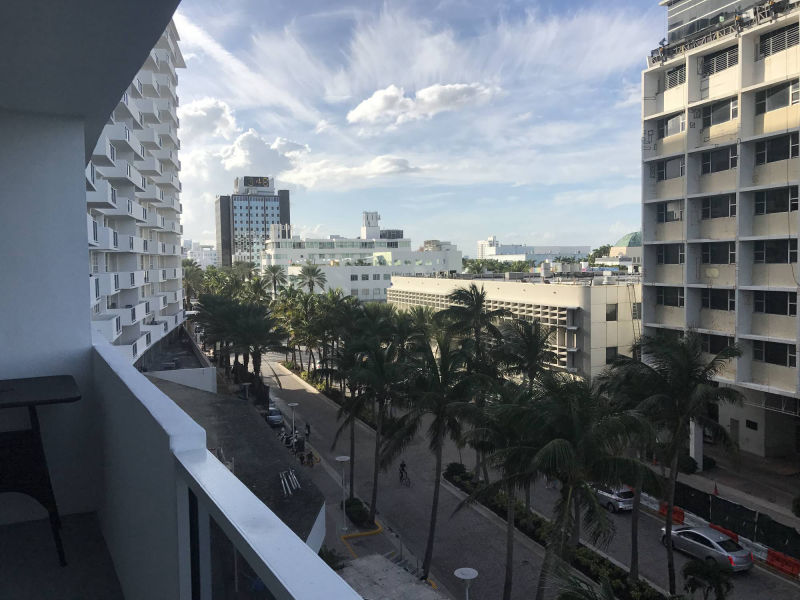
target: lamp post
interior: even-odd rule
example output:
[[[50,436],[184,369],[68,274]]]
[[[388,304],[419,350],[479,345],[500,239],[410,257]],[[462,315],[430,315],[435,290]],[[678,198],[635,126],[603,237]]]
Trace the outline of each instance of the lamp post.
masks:
[[[345,468],[345,466],[350,460],[350,456],[344,455],[340,455],[342,456],[337,456],[335,460],[341,464],[342,470],[342,506],[343,522],[342,529],[345,533],[347,530],[347,526],[345,506],[346,498]]]
[[[288,403],[288,406],[291,407],[292,411],[292,435],[294,435],[295,431],[295,407],[299,406],[299,403],[295,402],[291,402],[293,403]]]
[[[475,579],[478,575],[477,570],[467,567],[455,569],[454,575],[465,583],[465,599],[469,600],[469,588],[471,580]]]

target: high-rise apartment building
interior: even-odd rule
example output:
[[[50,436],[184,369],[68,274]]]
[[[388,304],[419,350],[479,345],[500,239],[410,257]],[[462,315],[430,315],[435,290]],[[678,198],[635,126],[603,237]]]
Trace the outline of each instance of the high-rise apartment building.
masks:
[[[114,109],[93,150],[87,170],[87,222],[89,245],[89,292],[93,331],[121,348],[129,359],[136,361],[161,338],[184,321],[181,262],[181,193],[177,107],[177,68],[186,67],[178,45],[179,35],[171,21]]]
[[[716,0],[666,0],[669,34],[660,47],[652,52],[642,76],[643,186],[642,194],[644,259],[643,320],[646,332],[698,330],[709,355],[735,342],[744,354],[729,364],[718,378],[720,385],[736,386],[747,398],[741,406],[720,406],[718,418],[742,450],[767,457],[800,455],[800,384],[797,360],[800,321],[797,316],[798,273],[798,211],[800,100],[800,48],[798,41],[800,2],[727,2]],[[693,451],[702,450],[702,436],[694,435]]]
[[[235,262],[251,262],[260,264],[266,241],[290,237],[290,194],[288,190],[274,190],[274,178],[263,176],[241,176],[234,180],[234,194],[217,196],[215,204],[216,234],[216,246],[219,266],[229,266]]]

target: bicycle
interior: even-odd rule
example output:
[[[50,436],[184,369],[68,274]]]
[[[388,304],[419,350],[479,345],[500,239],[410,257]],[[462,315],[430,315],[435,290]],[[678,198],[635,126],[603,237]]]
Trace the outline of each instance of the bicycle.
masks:
[[[309,468],[313,468],[315,463],[321,463],[321,458],[313,453],[312,451],[309,451],[303,455],[305,459],[301,459],[301,464],[304,466],[308,466]]]
[[[411,481],[409,476],[407,472],[403,471],[400,474],[400,484],[405,487],[411,487]]]

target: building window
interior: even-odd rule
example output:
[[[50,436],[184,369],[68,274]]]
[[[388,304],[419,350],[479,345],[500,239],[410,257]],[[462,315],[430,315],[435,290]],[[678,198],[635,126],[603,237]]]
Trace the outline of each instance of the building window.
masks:
[[[730,47],[706,56],[702,58],[702,73],[704,77],[714,74],[738,64],[738,46],[735,45]]]
[[[789,367],[796,367],[796,346],[792,344],[788,344],[773,342],[767,342],[759,340],[753,340],[753,359],[757,361],[772,364]]]
[[[633,302],[632,305],[632,319],[637,320],[641,320],[642,316],[642,302]]]
[[[657,222],[661,223],[682,221],[681,201],[673,201],[671,202],[661,202],[656,205],[657,217]]]
[[[726,336],[707,334],[701,334],[701,343],[703,352],[713,354],[717,354],[726,348],[733,345],[733,338]]]
[[[745,424],[747,428],[756,431],[758,430],[758,423],[752,420],[747,419]]]
[[[667,71],[665,79],[665,89],[670,89],[686,82],[686,65],[682,65]]]
[[[662,244],[656,246],[657,264],[683,264],[685,260],[684,248],[683,244]]]
[[[756,142],[755,165],[761,165],[772,162],[798,157],[798,143],[800,142],[798,131],[790,134],[781,136],[764,141]]]
[[[617,321],[618,304],[606,304],[606,321]]]
[[[701,290],[701,302],[703,308],[718,310],[735,311],[735,290],[715,289],[705,288]]]
[[[797,314],[797,294],[793,292],[769,291],[754,291],[754,312],[759,313],[794,316]]]
[[[657,288],[656,297],[656,304],[660,305],[678,307],[684,307],[684,289],[681,287],[665,287],[661,286]]]
[[[706,174],[728,170],[736,168],[738,161],[737,146],[736,145],[718,150],[710,151],[702,153],[702,166],[701,170],[702,174]]]
[[[774,264],[797,263],[797,239],[791,239],[789,240],[764,240],[754,242],[754,262],[759,263]]]
[[[731,98],[702,107],[703,129],[738,118],[738,98]]]
[[[350,291],[350,295],[353,296],[358,296],[358,289],[356,288],[352,288]]]
[[[735,242],[721,242],[717,243],[702,243],[702,264],[735,264],[736,260]]]
[[[795,81],[786,82],[770,88],[756,92],[755,103],[755,114],[762,114],[788,106],[800,102],[800,80],[793,80]]]
[[[662,139],[685,131],[686,125],[685,113],[682,112],[671,117],[666,117],[657,121],[657,128],[658,138]]]
[[[382,294],[382,288],[374,288],[373,291],[373,297],[380,297]]]
[[[606,347],[606,357],[605,364],[608,365],[613,363],[616,359],[618,355],[618,347]]]
[[[353,281],[358,281],[358,275],[356,274],[351,274],[350,276],[350,280]]]
[[[796,211],[798,210],[798,186],[792,186],[788,187],[756,192],[754,206],[756,215],[770,214],[774,213]]]
[[[680,156],[672,159],[658,161],[655,166],[655,175],[658,181],[667,180],[684,176],[685,168],[684,156]]]
[[[373,274],[372,280],[379,280],[381,279],[381,275],[379,274]]]
[[[388,274],[383,274],[383,279],[385,280],[389,280],[391,279],[391,275],[387,273]]]
[[[361,280],[364,281],[368,281],[369,279],[369,274],[362,274],[361,276]]]
[[[736,198],[735,194],[726,194],[718,196],[707,197],[701,198],[701,219],[723,218],[736,216]]]
[[[766,57],[782,51],[794,46],[798,45],[798,23],[794,24],[772,31],[761,36],[759,43],[759,51],[760,57]]]

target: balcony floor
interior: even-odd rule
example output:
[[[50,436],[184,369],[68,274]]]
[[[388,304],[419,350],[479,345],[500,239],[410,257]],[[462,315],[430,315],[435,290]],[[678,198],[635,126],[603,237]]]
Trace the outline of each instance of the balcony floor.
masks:
[[[0,598],[12,598],[16,600],[37,600],[45,598],[49,600],[69,600],[84,599],[123,600],[123,595],[95,513],[63,516],[61,533],[68,565],[64,568],[59,565],[49,523],[46,519],[0,526]]]

